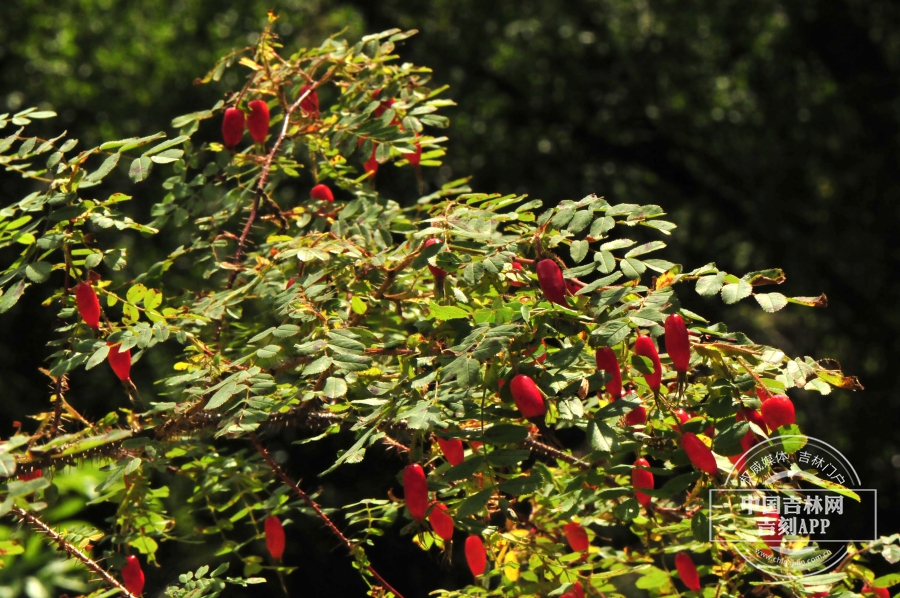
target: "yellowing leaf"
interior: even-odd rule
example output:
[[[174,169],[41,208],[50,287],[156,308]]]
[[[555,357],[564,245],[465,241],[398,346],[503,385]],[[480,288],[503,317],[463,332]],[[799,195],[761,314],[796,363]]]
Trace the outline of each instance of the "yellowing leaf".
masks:
[[[255,71],[263,70],[263,67],[257,63],[246,57],[242,57],[238,63],[249,68]]]
[[[517,581],[520,573],[518,560],[515,552],[511,551],[503,557],[503,573],[506,578],[513,582]]]

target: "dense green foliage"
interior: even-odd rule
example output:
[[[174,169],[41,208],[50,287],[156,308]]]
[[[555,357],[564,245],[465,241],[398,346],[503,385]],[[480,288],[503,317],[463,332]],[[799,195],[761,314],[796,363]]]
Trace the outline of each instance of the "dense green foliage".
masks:
[[[846,452],[869,484],[880,488],[880,519],[886,529],[896,529],[893,499],[898,495],[896,414],[900,412],[891,357],[897,354],[898,326],[889,297],[896,293],[897,237],[893,233],[897,146],[898,12],[891,2],[700,3],[688,7],[658,2],[290,2],[128,2],[113,0],[24,0],[0,5],[0,113],[35,105],[61,113],[57,120],[32,123],[32,130],[49,138],[66,128],[86,145],[168,129],[174,116],[207,108],[239,83],[237,74],[207,87],[191,85],[223,52],[255,42],[269,6],[281,13],[278,29],[291,47],[313,43],[346,25],[351,40],[366,30],[399,26],[427,31],[406,44],[403,57],[436,68],[435,80],[452,85],[446,96],[457,101],[444,169],[424,173],[427,189],[471,172],[477,188],[530,193],[548,202],[598,192],[614,203],[661,204],[681,227],[669,241],[669,259],[693,265],[714,259],[723,268],[739,272],[780,264],[790,275],[791,294],[826,292],[831,304],[827,310],[785,310],[771,317],[742,302],[723,313],[718,303],[685,295],[685,305],[711,319],[733,321],[755,339],[785,348],[790,355],[834,356],[867,385],[865,395],[836,391],[826,404],[796,392],[799,421]],[[38,305],[48,295],[38,286],[0,322],[4,422],[24,418],[43,397],[46,379],[36,370],[46,355],[41,342],[13,342],[53,326],[54,312]],[[164,231],[151,239],[121,238],[136,273],[145,270],[181,241]],[[79,407],[98,418],[118,404],[115,380],[93,378],[79,386]],[[360,499],[386,490],[380,484],[338,471],[323,483],[327,496]],[[407,168],[379,173],[379,189],[406,205],[415,198],[412,170]],[[73,472],[53,521],[93,498],[90,480]],[[149,208],[161,199],[158,185],[145,185],[121,208],[139,222],[150,222]],[[161,345],[135,368],[135,378],[150,383],[171,366]],[[434,562],[403,552],[416,566],[416,587],[430,588],[432,576],[451,577]],[[19,198],[38,188],[17,177],[5,177],[0,184],[6,198]],[[30,568],[40,579],[62,575],[29,549]],[[104,180],[107,187],[129,193],[126,168],[120,167]],[[329,552],[333,543],[309,544],[303,558],[326,568],[338,559],[316,561],[316,550]],[[20,571],[0,571],[0,586],[22,588]],[[392,472],[395,462],[370,451],[371,468]],[[199,141],[218,138],[211,125],[193,135]],[[313,476],[329,464],[309,461],[304,476]],[[173,487],[173,503],[190,491]],[[95,524],[108,514],[95,508],[91,515]],[[305,537],[317,537],[318,526],[310,524]],[[171,275],[190,273],[176,264]],[[312,580],[312,593],[327,591]]]
[[[778,268],[731,275],[712,263],[690,270],[655,255],[676,227],[659,206],[608,201],[593,194],[548,208],[524,195],[474,193],[461,178],[427,191],[421,170],[442,165],[444,139],[431,133],[446,126],[444,88],[431,88],[429,69],[397,61],[396,44],[411,36],[394,29],[350,45],[340,36],[288,55],[269,28],[252,45],[225,55],[199,84],[247,75],[222,102],[173,119],[175,133],[132,137],[78,150],[75,139],[33,137],[25,130],[54,113],[30,109],[0,116],[0,128],[18,127],[0,142],[0,164],[37,188],[3,210],[0,244],[13,258],[0,276],[0,314],[32,299],[42,287],[57,318],[46,371],[51,400],[34,433],[18,433],[0,445],[1,515],[16,518],[100,576],[101,587],[119,584],[104,568],[123,569],[127,554],[150,566],[180,543],[202,543],[201,564],[193,573],[181,563],[164,591],[171,596],[218,595],[229,587],[280,583],[287,594],[299,561],[262,554],[263,520],[316,520],[337,537],[375,596],[409,593],[407,579],[385,580],[371,555],[389,535],[407,536],[424,552],[451,548],[425,524],[425,509],[442,502],[468,552],[475,537],[487,546],[488,573],[460,589],[428,587],[442,595],[538,596],[573,591],[576,580],[592,595],[620,591],[632,583],[658,596],[678,593],[667,555],[694,553],[710,593],[727,598],[769,583],[726,547],[708,544],[707,521],[715,520],[742,538],[738,522],[706,508],[706,489],[720,485],[760,426],[735,417],[773,394],[796,388],[822,394],[859,388],[833,361],[791,356],[689,310],[674,291],[684,287],[730,305],[752,299],[769,314],[791,305],[821,306],[822,297],[793,297],[759,288],[785,282]],[[401,500],[381,491],[351,502],[343,492],[331,506],[340,511],[342,533],[295,473],[314,455],[330,463],[318,476],[365,467],[369,454],[387,449],[406,494]],[[875,578],[864,553],[897,562],[897,534],[852,551],[832,575],[781,581],[786,592],[855,591],[863,581],[889,587],[894,576]],[[257,143],[206,141],[227,107],[234,116],[261,100],[269,106]],[[680,368],[653,345],[673,312],[690,321]],[[115,373],[122,387],[107,398],[108,413],[87,413],[78,400],[82,389]],[[144,187],[156,183],[163,189],[146,225],[121,210]],[[103,525],[63,522],[61,536],[41,523],[87,513],[79,495],[109,508]],[[395,169],[416,174],[402,203],[374,183]],[[625,379],[625,392],[608,396],[612,374],[598,370],[594,349],[607,348]],[[16,585],[31,566],[18,540],[1,540]],[[152,265],[130,259],[152,235],[161,237],[168,253]],[[36,576],[34,582],[85,590],[82,570]],[[636,495],[631,480],[635,455],[653,460],[646,470],[660,478]],[[452,467],[436,440],[463,439],[469,452]],[[401,469],[418,462],[429,479],[418,495]],[[129,193],[105,187],[122,164],[135,186]],[[296,438],[290,456],[265,448],[286,429]],[[323,181],[338,191],[336,199],[304,199]],[[836,487],[811,470],[805,479],[825,488]],[[582,529],[592,544],[579,548],[572,534]],[[792,417],[777,432],[799,434]],[[102,472],[78,466],[85,461],[105,463]],[[555,296],[546,276],[559,273],[562,268]],[[803,444],[783,445],[792,460]],[[523,379],[531,401],[525,414]],[[679,564],[680,582],[692,584]],[[241,575],[224,577],[237,564]]]
[[[270,6],[281,14],[279,33],[302,44],[347,25],[350,35],[397,26],[427,31],[408,46],[410,60],[433,67],[459,106],[450,112],[458,128],[451,137],[446,170],[426,183],[472,174],[478,187],[550,198],[580,197],[594,191],[624,202],[665,205],[682,227],[670,246],[676,261],[699,263],[714,254],[720,266],[739,271],[783,265],[794,293],[825,293],[831,301],[830,309],[761,319],[751,308],[731,313],[753,335],[801,353],[829,354],[859,376],[868,390],[864,402],[841,394],[824,410],[815,402],[797,405],[802,418],[842,449],[882,492],[881,520],[893,519],[893,499],[900,491],[895,433],[900,406],[891,356],[897,355],[900,330],[889,297],[896,295],[897,237],[894,233],[899,121],[893,106],[898,99],[900,14],[895,3],[884,0],[705,2],[686,7],[673,3],[587,0],[578,2],[472,1],[296,2],[126,2],[122,0],[23,0],[0,5],[0,80],[7,111],[35,104],[59,111],[64,126],[88,144],[165,129],[173,117],[211,105],[234,79],[212,88],[190,85],[220,54],[254,39]],[[41,354],[4,345],[0,347],[7,368],[0,384],[5,395],[23,399],[3,406],[9,417],[21,417],[40,380],[31,373]],[[7,196],[22,196],[22,183],[6,179],[2,187]],[[7,322],[3,338],[15,337],[26,329]],[[706,303],[707,313],[723,317],[717,305]],[[153,199],[129,208],[146,212]],[[381,186],[400,191],[388,175]]]

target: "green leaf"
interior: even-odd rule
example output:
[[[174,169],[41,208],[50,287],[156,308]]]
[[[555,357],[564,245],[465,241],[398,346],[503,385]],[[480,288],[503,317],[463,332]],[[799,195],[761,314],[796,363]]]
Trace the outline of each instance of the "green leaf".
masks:
[[[642,576],[635,581],[635,587],[644,590],[649,590],[659,588],[669,583],[670,583],[669,575],[664,571],[655,567],[651,567],[648,569],[641,571]]]
[[[457,510],[456,514],[457,518],[464,518],[473,515],[481,510],[492,495],[495,489],[491,488],[488,488],[470,496],[463,501]]]
[[[627,320],[623,319],[612,320],[605,323],[592,333],[598,337],[602,345],[609,346],[613,346],[621,342],[627,337],[631,330]]]
[[[632,498],[621,503],[613,510],[616,517],[626,522],[634,519],[640,512],[640,506],[636,499]]]
[[[894,586],[900,584],[900,573],[891,573],[877,578],[870,584],[874,587],[879,588],[889,588]]]
[[[103,344],[100,348],[95,351],[87,362],[85,369],[89,370],[105,360],[107,358],[109,351],[109,345]]]
[[[52,268],[52,264],[41,261],[32,263],[26,266],[25,273],[30,280],[36,283],[40,283],[44,282],[49,278]]]
[[[699,542],[709,542],[713,540],[710,536],[709,522],[706,510],[700,510],[695,513],[691,522],[691,529],[695,540]]]
[[[558,210],[557,212],[550,221],[550,226],[558,229],[562,229],[574,217],[575,211],[573,208],[563,208]]]
[[[160,164],[165,164],[177,161],[184,155],[184,151],[180,149],[169,149],[159,154],[151,156],[150,158],[152,162]]]
[[[734,304],[752,294],[752,285],[745,281],[742,280],[737,283],[725,285],[721,290],[721,294],[724,302],[727,304]]]
[[[601,287],[607,286],[621,278],[622,274],[621,272],[614,272],[612,275],[604,277],[593,282],[578,290],[575,294],[577,296],[587,294]]]
[[[586,257],[589,247],[589,242],[582,240],[581,240],[571,242],[570,251],[570,255],[572,259],[576,264],[581,262]]]
[[[487,459],[493,466],[500,467],[509,467],[514,466],[528,459],[531,455],[531,451],[527,449],[499,449],[487,454]]]
[[[585,345],[584,341],[578,341],[573,346],[565,348],[549,356],[546,362],[547,366],[555,368],[564,369],[573,363],[581,354]]]
[[[115,167],[118,164],[121,154],[115,153],[106,158],[106,159],[97,170],[90,173],[85,179],[87,182],[99,182],[109,174]]]
[[[366,302],[362,300],[359,296],[354,295],[351,300],[351,308],[354,313],[361,315],[365,314],[367,310],[367,306]]]
[[[161,305],[163,298],[163,294],[159,291],[155,289],[147,289],[147,290],[143,298],[143,304],[146,310],[156,310]]]
[[[714,275],[703,276],[698,279],[696,285],[696,291],[699,295],[708,297],[713,296],[719,292],[722,287],[725,276],[725,272],[720,272]]]
[[[604,216],[596,219],[592,224],[589,232],[589,236],[596,239],[599,238],[615,226],[615,221],[612,217]]]
[[[256,351],[256,355],[261,359],[271,359],[281,351],[281,347],[277,345],[268,345],[262,348],[261,348]]]
[[[326,381],[323,390],[323,394],[326,398],[335,399],[346,395],[348,388],[346,381],[341,378],[329,377]]]
[[[566,227],[566,230],[574,234],[581,232],[591,221],[593,217],[593,210],[579,210],[574,215]]]
[[[620,263],[620,269],[626,277],[633,280],[639,278],[646,270],[646,266],[639,260],[631,258],[625,258]]]
[[[205,407],[205,410],[212,410],[224,404],[232,396],[240,390],[247,388],[242,385],[239,387],[234,379],[219,389],[211,398]]]
[[[444,473],[441,477],[443,481],[449,483],[460,480],[468,479],[482,467],[485,463],[485,459],[483,455],[479,454],[468,456],[462,463],[452,467]]]
[[[302,372],[301,376],[307,376],[319,374],[331,366],[333,361],[332,358],[326,355],[321,357],[306,365]]]
[[[443,306],[431,301],[428,306],[431,316],[436,319],[442,321],[446,320],[467,318],[470,315],[464,310],[455,306]]]
[[[149,175],[152,165],[151,158],[145,155],[142,155],[134,160],[131,165],[129,172],[130,178],[136,183],[145,180]]]
[[[28,285],[24,280],[20,280],[18,284],[10,291],[5,292],[0,299],[0,313],[4,313],[15,305],[24,292]]]
[[[143,299],[147,292],[147,287],[140,283],[131,286],[126,294],[126,298],[129,303],[136,304],[140,303]]]
[[[765,312],[772,313],[780,310],[786,306],[788,302],[786,297],[782,294],[775,292],[771,293],[763,294],[754,294],[754,297]]]
[[[163,142],[146,151],[143,155],[150,156],[156,154],[174,146],[184,142],[190,138],[187,136],[179,136]]]
[[[646,243],[632,249],[625,254],[625,258],[637,257],[666,247],[666,243],[659,241],[651,241],[653,242]]]
[[[616,450],[618,446],[618,441],[617,436],[613,428],[601,420],[592,420],[589,427],[588,436],[592,449],[597,451],[608,452],[612,452]]]
[[[7,453],[0,453],[0,478],[8,478],[14,475],[16,470],[16,462],[14,457]]]
[[[598,263],[597,267],[602,274],[609,274],[615,270],[616,261],[612,253],[605,251],[601,251],[594,254],[594,261]]]
[[[503,481],[499,485],[499,490],[516,496],[533,493],[539,490],[543,483],[542,477],[533,470],[529,475],[524,475]]]
[[[605,243],[600,246],[600,249],[607,252],[615,250],[629,247],[635,244],[635,241],[628,239],[618,239]]]
[[[456,379],[460,387],[467,388],[476,386],[480,380],[480,369],[481,365],[479,361],[471,357],[467,354],[463,354],[443,368],[443,378],[444,382]]]
[[[0,555],[5,556],[10,556],[25,553],[25,546],[17,540],[0,540]]]
[[[485,441],[491,444],[508,444],[517,443],[525,440],[528,435],[528,428],[512,424],[498,424],[485,430],[484,435]]]
[[[89,254],[85,259],[85,267],[91,269],[95,268],[99,265],[103,258],[103,253],[100,251],[96,251]]]

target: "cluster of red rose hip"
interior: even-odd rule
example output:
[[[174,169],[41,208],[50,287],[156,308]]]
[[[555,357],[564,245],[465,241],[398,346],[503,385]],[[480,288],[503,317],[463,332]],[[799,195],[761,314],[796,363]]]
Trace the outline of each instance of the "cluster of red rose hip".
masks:
[[[249,132],[255,143],[264,144],[269,131],[270,121],[269,105],[263,100],[258,99],[248,102],[249,115],[245,115],[244,111],[237,107],[229,107],[224,114],[222,124],[222,136],[225,147],[233,151],[243,138],[245,127]],[[306,85],[300,88],[298,97],[302,97],[299,106],[303,114],[308,118],[317,119],[320,115],[318,93]],[[374,176],[379,166],[376,156],[377,144],[373,143],[371,154],[363,164],[364,170]],[[420,165],[422,153],[421,145],[416,142],[414,153],[403,155],[414,168]],[[380,102],[373,112],[376,117],[380,117],[395,104],[394,97]],[[395,117],[391,124],[402,129],[399,118]],[[373,94],[373,99],[377,100],[382,90],[378,89]],[[364,140],[360,138],[357,145],[362,145]]]
[[[435,534],[448,541],[453,534],[453,519],[446,512],[446,506],[437,502],[430,503],[426,475],[418,463],[406,466],[403,475],[406,504],[414,520],[423,521],[429,506],[433,505],[428,518]],[[786,395],[770,395],[764,387],[758,387],[757,393],[762,402],[761,412],[741,407],[735,421],[749,420],[766,432],[795,422],[794,406]],[[689,334],[681,314],[670,314],[664,322],[666,349],[674,369],[682,379],[688,373],[691,351]],[[516,374],[510,382],[510,391],[516,407],[525,420],[542,423],[546,412],[544,397],[534,380],[526,374]],[[561,268],[554,259],[547,258],[536,262],[536,272],[540,288],[547,301],[569,308],[566,297],[578,291],[580,285],[564,279]],[[680,433],[680,446],[696,468],[710,475],[718,473],[716,459],[710,447],[692,432]],[[596,367],[610,377],[605,386],[612,402],[623,396],[622,374],[616,354],[609,346],[595,350]],[[662,366],[655,344],[649,336],[638,334],[633,347],[634,354],[649,359],[653,367],[652,372],[642,374],[649,388],[656,394],[661,388]],[[632,483],[637,501],[645,508],[653,498],[639,489],[654,489],[654,477],[647,460],[642,457],[633,462]],[[487,560],[481,536],[470,535],[465,542],[465,553],[471,572],[476,577],[484,573]],[[681,579],[690,590],[700,591],[699,575],[690,555],[682,552],[675,557],[675,564]],[[565,524],[564,530],[568,544],[576,552],[588,550],[589,542],[586,530],[575,521]],[[464,462],[463,443],[458,439],[437,438],[437,442],[447,461],[454,466]],[[626,414],[625,422],[631,426],[647,423],[647,410],[641,405]],[[749,430],[740,441],[745,452],[762,439]],[[448,274],[444,269],[429,264],[428,268],[438,283],[442,284]],[[693,416],[681,408],[674,411],[679,429]],[[564,598],[584,595],[579,584],[576,589],[564,594]],[[740,455],[728,458],[739,467],[744,467]],[[425,248],[440,243],[439,239],[432,238],[425,241]],[[711,423],[704,433],[711,437],[716,431]],[[521,263],[513,262],[515,272],[522,272]],[[767,543],[780,541],[780,537],[763,538]],[[519,287],[527,285],[515,280],[511,285]]]

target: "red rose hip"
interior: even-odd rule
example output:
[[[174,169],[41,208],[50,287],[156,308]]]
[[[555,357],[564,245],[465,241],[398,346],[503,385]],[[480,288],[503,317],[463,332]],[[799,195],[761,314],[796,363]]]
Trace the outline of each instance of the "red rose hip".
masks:
[[[692,418],[687,412],[682,409],[678,409],[673,412],[680,424],[684,424]]]
[[[527,419],[542,418],[546,412],[546,408],[542,394],[533,379],[526,375],[522,374],[518,374],[512,380],[510,384],[510,391],[516,405],[523,417]]]
[[[867,583],[862,587],[861,594],[865,596],[873,596],[877,598],[890,598],[890,591],[886,588],[876,588],[871,586]]]
[[[613,401],[621,397],[622,385],[622,381],[621,372],[618,361],[614,352],[610,347],[603,347],[596,350],[595,354],[595,358],[598,370],[606,372],[611,378],[606,384],[606,389],[610,394]]]
[[[480,536],[470,535],[466,540],[464,548],[467,563],[472,574],[477,577],[483,574],[486,568],[487,561],[486,552],[483,542]]]
[[[785,395],[775,395],[763,403],[761,408],[762,416],[768,428],[774,431],[782,426],[795,424],[795,411],[792,401]]]
[[[136,595],[141,595],[145,582],[144,574],[139,561],[137,557],[133,555],[129,555],[126,559],[126,565],[122,568],[121,572],[123,584],[130,593]]]
[[[537,273],[539,284],[544,295],[547,300],[553,303],[568,307],[565,297],[567,288],[560,268],[554,260],[550,259],[544,259],[537,263]]]
[[[447,275],[446,271],[439,267],[428,264],[428,267],[434,278],[441,280],[445,279]],[[443,242],[439,239],[431,238],[426,240],[423,247],[427,247]]]
[[[300,107],[302,111],[313,118],[317,118],[319,114],[319,102],[317,92],[313,89],[300,103]],[[310,85],[305,85],[300,88],[298,97],[302,97],[310,88]]]
[[[332,190],[326,184],[318,184],[312,188],[310,194],[310,199],[319,200],[330,202],[334,202],[334,198]]]
[[[628,425],[632,426],[645,424],[647,421],[647,413],[646,409],[642,404],[627,413],[625,416],[625,420]]]
[[[761,415],[759,411],[741,407],[736,414],[736,421],[746,421],[754,423],[762,430],[768,434],[768,428],[762,415]]]
[[[639,504],[643,506],[649,505],[653,498],[637,489],[639,488],[654,489],[654,478],[653,473],[644,469],[640,469],[640,467],[650,467],[649,462],[643,458],[639,458],[634,463],[634,468],[631,475],[632,485],[635,490],[635,497]]]
[[[98,330],[101,311],[99,300],[97,295],[90,282],[81,282],[74,288],[77,309],[84,322],[90,327]]]
[[[662,370],[660,361],[657,350],[652,340],[649,336],[639,335],[636,340],[634,346],[634,351],[636,355],[649,358],[653,366],[653,372],[649,374],[643,374],[644,378],[648,385],[655,393],[660,390]]]
[[[461,464],[464,460],[464,449],[462,441],[459,439],[449,439],[437,438],[437,442],[447,461],[453,466]]]
[[[414,520],[421,521],[425,519],[428,503],[428,486],[426,476],[421,466],[418,463],[409,465],[404,469],[403,476],[403,482],[406,504],[409,511]]]
[[[700,591],[700,586],[699,575],[695,565],[690,555],[685,552],[679,552],[675,558],[675,562],[676,568],[683,583],[692,591]]]
[[[718,467],[715,458],[711,449],[698,438],[695,434],[689,432],[682,435],[681,444],[692,464],[699,469],[711,475],[717,473]]]
[[[107,343],[109,349],[107,359],[111,367],[115,374],[121,381],[126,382],[130,380],[131,357],[130,349],[121,352],[121,345],[117,344]]]
[[[564,525],[564,532],[567,542],[572,550],[576,552],[580,552],[587,551],[590,544],[586,529],[577,522],[571,521]]]
[[[245,120],[244,114],[239,108],[232,107],[225,111],[222,123],[222,136],[224,145],[228,149],[232,149],[239,144],[244,134]]]
[[[266,547],[273,559],[277,560],[281,560],[285,549],[285,534],[282,523],[278,517],[274,516],[269,516],[265,521],[264,527],[265,529],[265,537]]]
[[[667,317],[664,324],[665,332],[665,340],[666,350],[677,372],[684,373],[688,371],[690,358],[690,342],[686,326],[682,317],[678,314],[672,314]]]
[[[446,505],[439,503],[435,503],[430,512],[428,518],[432,528],[437,536],[441,538],[445,541],[451,540],[453,536],[454,526],[453,518],[446,513],[447,509]]]
[[[363,166],[366,173],[370,173],[373,175],[377,172],[379,165],[376,156],[377,145],[373,143],[372,152],[369,158],[364,162]]]
[[[521,263],[517,261],[512,261],[512,267],[514,274],[518,276],[523,270]],[[518,280],[510,280],[509,285],[515,287],[523,287],[528,286],[527,283],[521,282]]]
[[[264,143],[268,133],[270,120],[269,108],[266,102],[261,100],[250,101],[248,105],[251,111],[247,121],[247,127],[252,137],[256,143]]]

